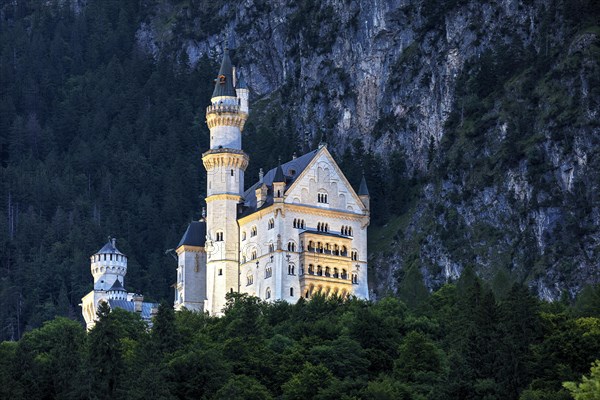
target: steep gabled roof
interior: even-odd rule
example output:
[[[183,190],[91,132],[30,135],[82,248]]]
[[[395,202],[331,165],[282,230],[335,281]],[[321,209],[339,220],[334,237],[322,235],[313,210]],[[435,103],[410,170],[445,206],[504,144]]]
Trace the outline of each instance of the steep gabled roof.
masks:
[[[223,56],[222,63],[216,80],[215,81],[215,88],[212,97],[227,96],[231,96],[236,97],[236,93],[233,84],[233,70],[230,58],[228,49],[225,49]]]
[[[189,224],[187,229],[180,241],[177,248],[184,245],[193,246],[204,247],[206,238],[206,225],[205,221],[194,221]]]
[[[271,187],[275,179],[278,168],[280,168],[284,176],[287,188],[296,180],[310,163],[319,150],[314,150],[312,151],[270,170],[266,173],[264,175],[262,182],[258,181],[245,191],[244,195],[246,211],[244,214],[248,214],[256,211],[256,196],[255,190],[263,183]],[[273,203],[272,191],[270,191],[267,196],[266,206]]]

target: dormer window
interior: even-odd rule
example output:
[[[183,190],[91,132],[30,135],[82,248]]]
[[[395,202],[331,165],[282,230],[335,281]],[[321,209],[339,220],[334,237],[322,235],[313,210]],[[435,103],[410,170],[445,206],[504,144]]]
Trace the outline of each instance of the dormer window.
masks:
[[[224,75],[219,75],[218,80],[219,78],[219,83],[221,84],[225,84],[226,80],[226,76]]]

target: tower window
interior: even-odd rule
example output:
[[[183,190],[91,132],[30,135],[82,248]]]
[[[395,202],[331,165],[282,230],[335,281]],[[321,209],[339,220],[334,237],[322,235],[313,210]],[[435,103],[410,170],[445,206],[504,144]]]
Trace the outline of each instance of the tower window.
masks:
[[[288,274],[290,275],[294,275],[294,265],[290,265],[292,264],[288,265]]]
[[[288,251],[294,252],[295,250],[296,252],[296,246],[294,242],[289,242],[288,245]]]
[[[272,275],[272,267],[267,267],[265,270],[265,278],[270,278]]]
[[[293,287],[290,287],[290,297],[293,297],[294,295],[294,291]]]
[[[271,219],[269,219],[268,224],[268,229],[273,229],[274,227],[274,221],[271,217]]]
[[[297,229],[304,229],[305,225],[305,224],[304,220],[300,219],[294,219],[293,223],[293,227]]]
[[[341,234],[347,236],[352,236],[352,228],[348,226],[342,226],[341,229]]]
[[[352,250],[351,255],[352,260],[358,260],[358,253],[357,251],[353,251]]]
[[[234,174],[234,170],[232,168],[230,171],[230,174],[233,178]]]
[[[269,251],[270,253],[274,252],[274,244],[270,243],[269,244]]]
[[[251,254],[251,260],[255,260],[257,258],[257,254],[256,250],[253,250]]]
[[[251,229],[251,231],[250,236],[253,237],[257,235],[257,230],[256,226],[253,226]]]
[[[219,269],[218,271],[218,275],[221,276],[223,275],[223,273],[222,269]]]
[[[216,232],[216,237],[215,241],[219,242],[223,241],[223,232]]]
[[[267,288],[265,293],[265,297],[266,299],[270,299],[271,297],[271,289],[269,288]]]

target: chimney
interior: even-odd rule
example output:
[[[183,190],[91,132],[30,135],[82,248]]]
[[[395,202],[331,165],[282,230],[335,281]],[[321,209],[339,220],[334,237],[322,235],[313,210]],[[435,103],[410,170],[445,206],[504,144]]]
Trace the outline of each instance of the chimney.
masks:
[[[267,186],[263,183],[255,190],[255,194],[257,203],[256,205],[257,209],[263,206],[266,201],[267,195]]]
[[[262,183],[263,183],[264,175],[263,169],[261,167],[259,170],[259,182]]]
[[[140,313],[142,312],[142,310],[143,296],[140,294],[134,294],[132,298],[132,299],[134,303],[134,311]]]
[[[113,247],[115,247],[116,243],[116,238],[111,238],[111,242]]]

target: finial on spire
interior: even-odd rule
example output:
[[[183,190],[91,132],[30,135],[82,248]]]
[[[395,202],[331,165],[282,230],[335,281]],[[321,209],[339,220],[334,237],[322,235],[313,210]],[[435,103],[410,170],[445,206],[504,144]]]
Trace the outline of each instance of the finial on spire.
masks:
[[[262,184],[264,177],[264,173],[262,168],[260,168],[259,171],[259,182],[261,182]]]

